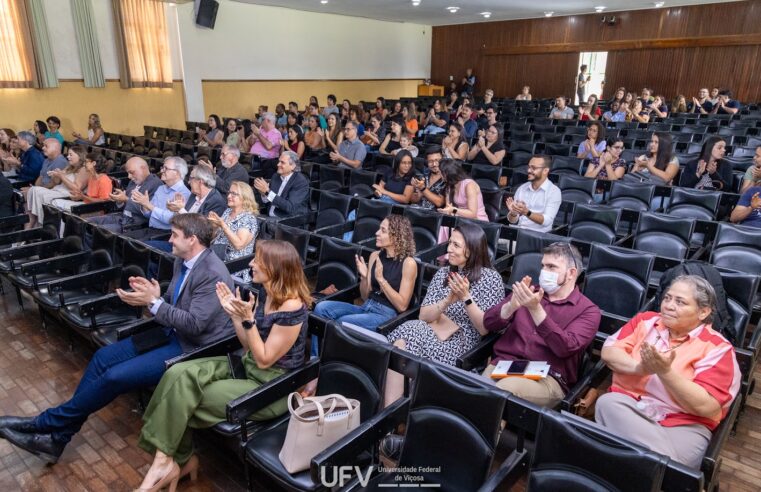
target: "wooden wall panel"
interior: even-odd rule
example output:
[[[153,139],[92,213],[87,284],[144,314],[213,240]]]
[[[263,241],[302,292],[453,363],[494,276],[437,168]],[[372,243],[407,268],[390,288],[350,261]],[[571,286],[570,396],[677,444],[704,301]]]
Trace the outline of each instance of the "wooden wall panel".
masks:
[[[524,84],[529,84],[535,97],[553,97],[559,93],[572,94],[577,70],[578,52],[507,55],[494,54],[501,50],[528,47],[534,48],[561,43],[567,47],[579,43],[600,43],[599,51],[608,51],[606,43],[623,41],[683,39],[686,47],[653,49],[628,49],[624,51],[609,51],[606,78],[606,94],[621,85],[638,89],[647,84],[670,99],[678,93],[693,94],[702,85],[715,85],[731,88],[740,99],[748,101],[761,101],[761,45],[696,47],[694,37],[750,35],[761,33],[761,0],[751,0],[727,3],[609,13],[619,18],[615,26],[602,25],[600,14],[433,27],[431,76],[434,82],[448,85],[450,74],[459,82],[467,67],[473,67],[479,79],[478,92],[492,86],[499,96],[515,96]]]

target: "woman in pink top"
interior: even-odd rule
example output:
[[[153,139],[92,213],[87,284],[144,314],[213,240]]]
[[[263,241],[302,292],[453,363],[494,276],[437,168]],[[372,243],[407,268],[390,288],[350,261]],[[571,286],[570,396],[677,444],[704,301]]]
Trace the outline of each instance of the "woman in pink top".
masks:
[[[268,112],[263,115],[261,127],[259,129],[252,125],[252,134],[250,138],[252,145],[249,152],[263,159],[268,159],[279,158],[282,136],[276,126],[276,116],[272,113]]]
[[[487,221],[489,220],[484,207],[483,198],[479,185],[471,178],[457,161],[450,159],[443,159],[440,164],[439,168],[446,185],[445,192],[446,202],[444,207],[439,209],[441,213],[463,218]],[[448,228],[441,227],[439,234],[439,243],[444,242],[448,240],[449,233]]]

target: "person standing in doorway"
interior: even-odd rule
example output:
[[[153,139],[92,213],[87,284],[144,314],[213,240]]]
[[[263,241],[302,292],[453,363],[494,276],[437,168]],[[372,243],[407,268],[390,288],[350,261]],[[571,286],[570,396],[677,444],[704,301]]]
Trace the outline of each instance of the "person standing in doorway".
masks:
[[[588,66],[584,64],[580,66],[580,71],[578,75],[576,91],[579,103],[582,104],[586,99],[585,95],[586,91],[586,87],[591,79],[591,75],[587,74]]]

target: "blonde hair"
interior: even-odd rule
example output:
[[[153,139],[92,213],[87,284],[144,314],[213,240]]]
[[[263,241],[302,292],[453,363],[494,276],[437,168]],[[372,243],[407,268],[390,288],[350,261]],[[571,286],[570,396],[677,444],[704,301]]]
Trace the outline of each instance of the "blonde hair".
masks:
[[[237,186],[237,191],[243,203],[243,210],[250,212],[257,215],[259,214],[259,205],[255,198],[254,192],[250,185],[241,181],[232,181],[230,186]]]
[[[88,116],[93,117],[94,117],[94,123],[90,124],[88,120],[88,129],[102,128],[101,127],[103,126],[101,124],[99,115],[95,113],[93,113]]]

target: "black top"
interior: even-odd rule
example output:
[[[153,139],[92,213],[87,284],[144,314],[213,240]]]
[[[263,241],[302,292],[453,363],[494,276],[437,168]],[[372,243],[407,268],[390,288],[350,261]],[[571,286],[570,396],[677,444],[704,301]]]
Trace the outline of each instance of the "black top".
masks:
[[[700,158],[687,163],[683,170],[680,181],[680,186],[691,188],[695,188],[713,190],[719,190],[731,192],[733,180],[732,166],[723,160],[718,162],[716,172],[709,175],[705,180],[701,180],[707,173],[700,177],[696,174]]]
[[[13,194],[14,192],[13,187],[8,178],[0,173],[0,217],[5,217],[14,215],[13,198]]]
[[[391,152],[393,151],[401,148],[400,142],[396,140],[392,136],[386,146],[386,152],[390,153]]]
[[[264,307],[266,303],[266,291],[262,288],[259,295],[258,306],[255,315],[256,325],[263,342],[265,343],[274,324],[279,324],[285,326],[292,326],[301,323],[301,327],[300,332],[294,344],[283,357],[276,362],[274,366],[286,369],[292,369],[300,367],[304,364],[305,358],[305,346],[307,327],[306,321],[308,314],[306,305],[302,305],[298,310],[292,311],[277,311],[267,314],[264,313]]]
[[[404,260],[399,261],[388,257],[385,250],[381,250],[378,255],[378,259],[381,263],[383,267],[383,276],[389,283],[392,288],[398,292],[400,288],[402,277]],[[374,300],[391,308],[395,309],[382,291],[375,277],[375,265],[374,263],[371,279],[371,288],[373,289],[369,297]]]
[[[406,186],[411,185],[411,176],[405,177],[399,177],[395,171],[389,169],[384,175],[383,180],[385,189],[393,193],[398,194],[403,194]]]
[[[488,159],[483,152],[483,150],[479,150],[479,151],[476,155],[470,162],[474,164],[484,164],[493,165]],[[487,146],[492,153],[495,153],[502,150],[505,150],[504,143],[497,141],[490,145],[492,146]]]

